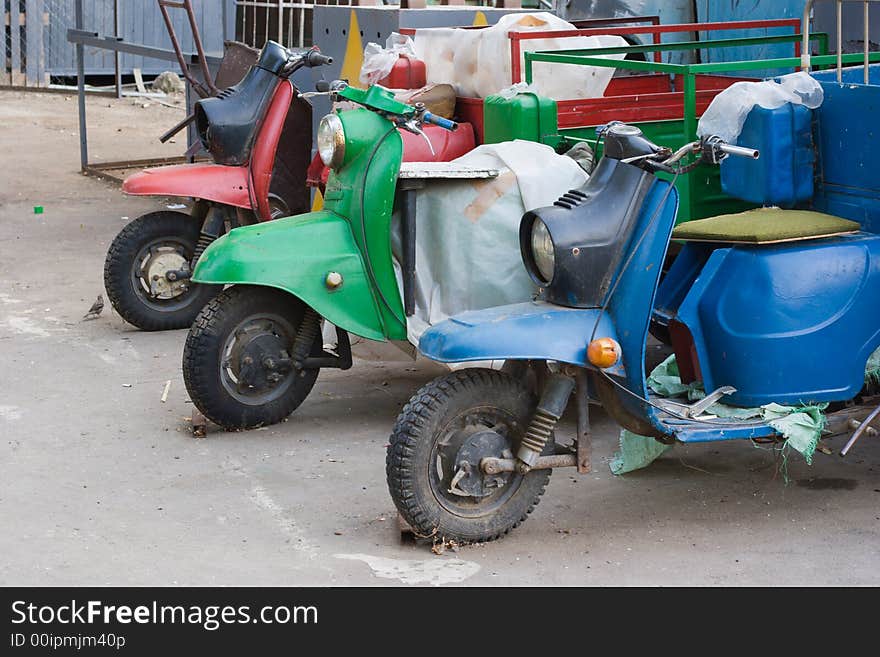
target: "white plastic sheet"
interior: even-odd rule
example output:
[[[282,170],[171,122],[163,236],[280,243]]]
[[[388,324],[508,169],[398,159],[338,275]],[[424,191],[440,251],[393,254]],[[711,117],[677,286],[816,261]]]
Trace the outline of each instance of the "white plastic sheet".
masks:
[[[805,72],[801,71],[774,79],[758,82],[738,81],[717,95],[699,121],[697,133],[701,138],[714,135],[729,143],[736,143],[748,114],[756,105],[766,109],[776,109],[787,103],[802,104],[811,109],[821,106],[824,96],[823,89],[818,81]]]
[[[526,14],[518,13],[502,17],[496,25],[482,29],[434,28],[416,30],[415,46],[416,55],[426,63],[427,83],[448,83],[455,85],[459,96],[486,97],[511,85],[511,64],[509,31],[575,30],[573,25],[549,13],[539,12]],[[536,62],[534,66],[534,88],[539,94],[556,100],[601,97],[615,70],[611,68]],[[521,41],[522,52],[564,49],[580,49],[623,46],[628,45],[622,37],[609,35],[584,37],[548,38]],[[621,59],[624,55],[607,55],[608,58]],[[521,70],[524,71],[524,58],[521,53]]]
[[[369,42],[364,50],[363,62],[359,76],[360,82],[367,85],[372,85],[389,75],[401,55],[406,55],[412,58],[417,58],[413,41],[410,37],[394,32],[387,38],[385,48],[374,42]]]
[[[500,169],[500,176],[489,180],[431,181],[419,192],[417,202],[415,315],[408,319],[408,339],[414,345],[429,326],[461,312],[530,300],[536,290],[521,261],[518,235],[520,220],[525,211],[550,205],[565,192],[584,184],[589,177],[573,159],[555,153],[550,147],[537,143],[519,140],[482,146],[454,161],[465,166]],[[400,254],[399,231],[395,231],[392,240],[395,252]]]

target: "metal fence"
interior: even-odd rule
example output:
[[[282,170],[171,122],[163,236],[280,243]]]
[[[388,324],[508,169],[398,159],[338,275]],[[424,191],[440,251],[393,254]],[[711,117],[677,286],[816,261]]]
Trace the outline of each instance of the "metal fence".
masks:
[[[76,0],[0,0],[5,19],[4,68],[0,70],[0,85],[43,86],[53,77],[73,76],[76,72],[75,48],[67,39],[67,29],[74,27]],[[83,9],[83,29],[105,36],[118,35],[127,42],[165,48],[171,48],[171,42],[156,0],[81,0]],[[235,0],[193,0],[193,7],[207,54],[223,55],[223,40],[234,38]],[[108,50],[86,48],[85,71],[87,75],[111,75],[115,72],[116,54]],[[130,74],[133,68],[139,68],[145,75],[158,73],[171,67],[168,63],[131,54],[120,54],[120,66],[123,74]],[[172,11],[171,17],[184,52],[195,50],[191,33],[184,11]]]
[[[371,5],[357,0],[236,0],[236,39],[259,49],[270,39],[289,47],[307,47],[313,45],[312,33],[313,11],[316,5],[344,6]],[[438,0],[430,4],[456,4],[476,6],[492,6],[496,4],[503,5],[503,0]],[[552,0],[532,0],[532,4],[552,6]]]
[[[44,0],[2,0],[4,13],[4,67],[0,73],[0,84],[19,86],[37,86],[45,83],[45,61],[43,41],[43,24],[49,22],[49,16],[44,10]]]
[[[325,0],[321,2],[309,1],[293,2],[289,0],[236,0],[236,39],[254,47],[260,48],[270,39],[289,47],[304,47],[312,45],[312,13],[315,4],[346,5],[357,4],[357,0]]]

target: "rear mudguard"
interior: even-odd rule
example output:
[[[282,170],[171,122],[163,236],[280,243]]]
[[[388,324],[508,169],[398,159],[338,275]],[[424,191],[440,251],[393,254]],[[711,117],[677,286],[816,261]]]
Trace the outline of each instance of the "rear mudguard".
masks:
[[[419,345],[420,352],[433,360],[444,363],[489,360],[551,360],[589,367],[586,358],[587,346],[591,336],[618,338],[609,313],[596,309],[578,309],[559,306],[540,301],[534,301],[463,313],[432,327],[422,335]],[[623,377],[626,373],[619,363],[606,371],[611,374]]]
[[[248,167],[227,166],[210,163],[197,163],[166,166],[142,171],[126,178],[122,188],[124,193],[130,195],[145,195],[190,197],[248,209],[252,207],[249,189]]]
[[[385,340],[385,335],[365,266],[347,220],[330,211],[321,211],[239,228],[213,242],[199,259],[193,277],[194,282],[217,284],[251,284],[277,288],[296,296],[333,324],[351,333],[373,340]],[[341,273],[343,283],[335,289],[328,288],[326,281],[329,272]]]

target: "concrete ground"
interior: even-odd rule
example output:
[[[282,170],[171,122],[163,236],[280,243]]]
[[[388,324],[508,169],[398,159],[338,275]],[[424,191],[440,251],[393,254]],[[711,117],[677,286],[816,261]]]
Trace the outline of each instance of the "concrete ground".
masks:
[[[108,306],[96,321],[80,320],[102,289],[102,264],[107,246],[126,220],[163,204],[162,200],[125,198],[115,186],[79,175],[75,97],[0,92],[0,361],[0,519],[0,585],[360,585],[441,584],[492,585],[880,584],[880,442],[867,438],[845,460],[818,452],[811,467],[796,454],[788,460],[789,484],[783,482],[774,452],[745,443],[676,447],[646,469],[617,478],[607,468],[619,431],[600,411],[595,411],[595,472],[584,476],[557,470],[541,503],[527,522],[502,541],[434,556],[427,546],[401,542],[384,475],[385,447],[393,420],[411,393],[442,370],[427,362],[358,360],[350,372],[322,372],[313,394],[285,424],[240,434],[212,430],[203,440],[192,437],[187,420],[192,410],[179,370],[185,332],[142,333],[125,324]],[[183,115],[179,110],[135,102],[88,98],[93,158],[107,160],[177,154],[181,145],[157,145],[155,137]],[[172,382],[167,404],[159,400],[168,379]],[[571,436],[572,426],[566,421],[561,434]]]

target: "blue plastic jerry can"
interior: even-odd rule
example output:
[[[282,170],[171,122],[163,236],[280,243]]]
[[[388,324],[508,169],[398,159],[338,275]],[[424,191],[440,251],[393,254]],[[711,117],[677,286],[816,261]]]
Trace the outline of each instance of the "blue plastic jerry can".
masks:
[[[778,108],[770,110],[756,105],[748,114],[736,145],[759,149],[762,156],[756,160],[728,156],[721,164],[721,176],[722,190],[728,195],[760,205],[790,208],[811,201],[813,194],[815,156],[811,129],[812,111],[805,106],[788,103]]]

